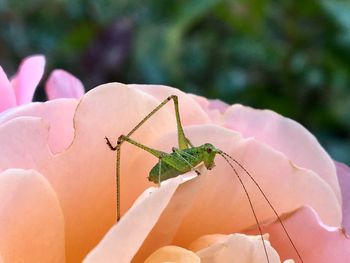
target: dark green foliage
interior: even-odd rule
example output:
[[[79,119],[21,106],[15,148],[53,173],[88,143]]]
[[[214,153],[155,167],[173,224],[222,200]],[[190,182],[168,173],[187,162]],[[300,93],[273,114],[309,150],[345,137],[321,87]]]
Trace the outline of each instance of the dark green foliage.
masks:
[[[9,73],[14,72],[20,60],[27,55],[40,52],[47,56],[48,70],[59,67],[66,69],[80,78],[88,89],[103,82],[116,81],[131,83],[155,83],[171,85],[187,91],[213,98],[219,98],[229,103],[237,102],[260,108],[269,108],[301,122],[315,134],[335,159],[350,162],[350,2],[337,0],[281,1],[234,0],[146,1],[109,0],[99,1],[86,0],[22,1],[2,0],[0,4],[0,62]],[[42,100],[40,92],[36,97]]]

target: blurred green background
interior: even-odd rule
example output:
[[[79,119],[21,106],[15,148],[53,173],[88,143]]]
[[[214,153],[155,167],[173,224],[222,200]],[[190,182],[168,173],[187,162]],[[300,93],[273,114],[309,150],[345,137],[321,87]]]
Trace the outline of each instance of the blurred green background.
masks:
[[[171,85],[185,91],[223,100],[229,103],[237,102],[259,108],[268,108],[299,121],[314,133],[334,159],[350,164],[350,1],[324,0],[293,1],[251,0],[185,0],[149,1],[105,0],[101,1],[85,0],[70,1],[66,0],[43,1],[0,0],[0,63],[10,74],[15,72],[22,58],[28,55],[38,53],[45,54],[47,59],[46,75],[54,68],[63,68],[80,78],[87,89],[104,82],[115,81],[130,83],[147,83]],[[43,89],[38,89],[36,100],[44,100]]]

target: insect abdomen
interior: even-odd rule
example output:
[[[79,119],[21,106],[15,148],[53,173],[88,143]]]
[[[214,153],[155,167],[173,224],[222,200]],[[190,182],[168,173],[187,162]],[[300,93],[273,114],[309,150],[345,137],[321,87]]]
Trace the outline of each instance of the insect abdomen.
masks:
[[[163,181],[177,176],[181,174],[183,173],[179,171],[164,162],[162,162],[161,167],[161,172],[159,175],[159,167],[160,169],[159,161],[151,170],[149,174],[148,180],[155,183],[158,183]]]
[[[161,166],[159,162],[154,166],[150,172],[148,180],[153,182],[158,183],[167,179],[172,178],[190,171],[195,167],[201,162],[203,158],[198,149],[198,147],[195,147],[182,150],[177,150],[172,153],[167,155],[162,158]],[[158,172],[160,168],[160,173]]]

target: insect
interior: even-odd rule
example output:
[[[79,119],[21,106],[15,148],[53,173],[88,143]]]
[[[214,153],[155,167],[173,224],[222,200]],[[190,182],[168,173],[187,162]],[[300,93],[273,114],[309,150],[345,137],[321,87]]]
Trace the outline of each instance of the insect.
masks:
[[[270,202],[257,182],[249,172],[235,159],[228,154],[209,143],[195,147],[185,135],[181,122],[179,110],[178,99],[177,95],[173,95],[168,97],[155,108],[138,123],[127,135],[119,135],[116,146],[113,146],[109,139],[105,137],[107,145],[112,151],[116,151],[116,188],[117,210],[117,221],[120,220],[120,159],[121,147],[124,142],[132,144],[148,152],[158,158],[158,162],[151,170],[149,174],[148,180],[159,185],[163,181],[194,170],[197,174],[201,174],[195,168],[202,163],[210,171],[215,165],[215,159],[218,154],[229,164],[242,186],[255,219],[261,238],[267,262],[270,262],[259,221],[255,212],[253,204],[246,188],[234,164],[240,168],[253,182],[261,193],[264,198],[269,205],[282,227],[284,232],[295,250],[301,262],[303,262],[302,258],[277,212]],[[151,148],[133,140],[130,136],[148,120],[153,115],[171,100],[173,100],[177,125],[178,141],[178,148],[173,147],[171,154]]]

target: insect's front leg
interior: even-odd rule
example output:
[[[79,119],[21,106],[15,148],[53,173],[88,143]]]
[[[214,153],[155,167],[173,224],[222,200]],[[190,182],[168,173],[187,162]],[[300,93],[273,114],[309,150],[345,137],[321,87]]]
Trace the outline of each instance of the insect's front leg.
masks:
[[[201,164],[197,166],[196,166],[194,170],[199,177],[202,173],[204,166],[205,165]]]

